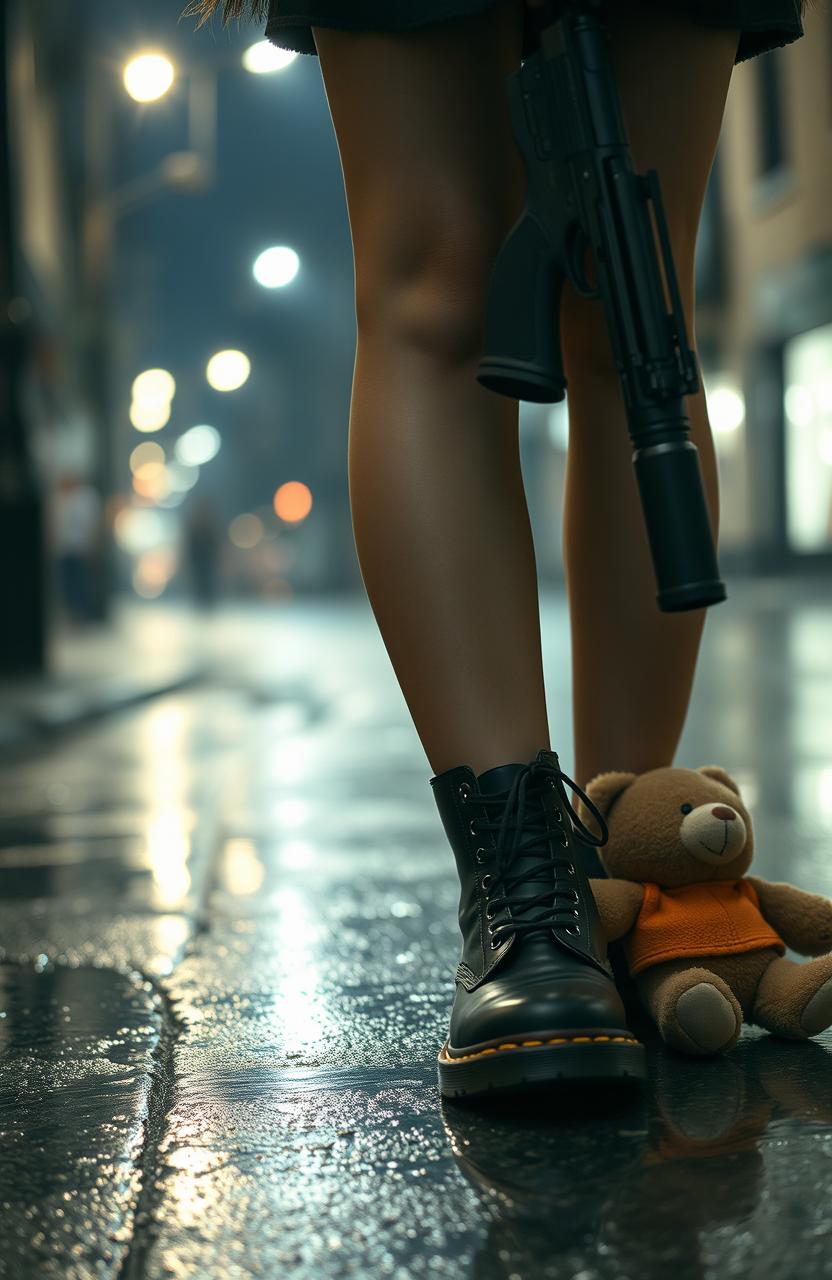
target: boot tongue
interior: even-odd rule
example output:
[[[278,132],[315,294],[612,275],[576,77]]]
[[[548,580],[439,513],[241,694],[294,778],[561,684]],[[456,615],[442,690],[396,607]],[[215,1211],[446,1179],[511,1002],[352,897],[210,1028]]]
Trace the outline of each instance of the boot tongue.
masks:
[[[547,865],[542,856],[546,838],[541,829],[536,845],[538,854],[516,852],[508,864],[509,881],[532,868],[535,873],[512,887],[509,892],[510,900],[515,902],[534,897],[545,887],[554,886],[553,868]],[[477,786],[482,795],[489,795],[509,791],[517,775],[525,766],[519,763],[508,763],[490,769],[477,776]],[[532,844],[531,831],[527,828],[533,823],[543,828],[543,812],[538,785],[529,780],[526,791],[524,826],[526,842]],[[537,918],[545,912],[548,905],[544,899],[527,912],[522,912],[516,917],[521,920]],[[499,822],[503,812],[496,806],[489,806],[489,821]],[[516,828],[510,818],[505,837],[510,850]],[[500,833],[493,831],[495,843]],[[517,817],[517,805],[515,804],[513,817]],[[539,936],[535,932],[531,937]],[[518,839],[523,839],[523,832]]]
[[[482,794],[492,794],[509,790],[517,774],[525,767],[521,763],[509,763],[493,767],[477,776],[477,785]]]

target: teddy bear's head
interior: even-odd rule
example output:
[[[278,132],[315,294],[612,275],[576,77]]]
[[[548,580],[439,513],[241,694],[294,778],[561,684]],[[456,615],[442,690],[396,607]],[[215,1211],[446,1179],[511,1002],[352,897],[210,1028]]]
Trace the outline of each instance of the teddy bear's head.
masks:
[[[752,860],[754,843],[751,820],[735,781],[720,766],[708,765],[695,769],[662,767],[639,774],[617,771],[598,774],[586,787],[587,795],[604,816],[609,830],[609,841],[599,849],[604,866],[612,877],[656,883],[666,888],[707,880],[736,879],[744,875]],[[591,830],[597,826],[583,804],[582,811]]]

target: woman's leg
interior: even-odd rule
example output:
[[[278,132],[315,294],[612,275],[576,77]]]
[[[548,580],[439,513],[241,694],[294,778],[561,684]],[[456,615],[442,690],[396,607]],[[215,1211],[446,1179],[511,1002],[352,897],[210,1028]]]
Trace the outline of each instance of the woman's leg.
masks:
[[[313,28],[341,160],[354,251],[358,337],[349,427],[349,482],[354,533],[364,584],[410,713],[434,773],[466,762],[477,772],[508,761],[526,762],[549,742],[541,657],[536,564],[520,465],[517,402],[485,390],[476,381],[487,290],[494,257],[525,203],[525,170],[511,136],[504,80],[520,63],[523,7],[510,0],[484,13],[402,34],[346,32]]]
[[[614,769],[638,772],[672,764],[687,712],[706,608],[678,614],[660,613],[656,601],[656,586],[638,493],[622,395],[600,302],[581,299],[568,284],[563,300],[562,325],[570,425],[564,517],[564,546],[572,634],[575,779],[583,787],[599,772]],[[689,344],[694,351],[694,251],[702,204],[716,148],[739,35],[738,31],[707,29],[655,9],[645,12],[623,3],[611,21],[614,63],[636,171],[657,170],[684,310]],[[703,392],[686,399],[716,540],[719,521],[717,467]]]

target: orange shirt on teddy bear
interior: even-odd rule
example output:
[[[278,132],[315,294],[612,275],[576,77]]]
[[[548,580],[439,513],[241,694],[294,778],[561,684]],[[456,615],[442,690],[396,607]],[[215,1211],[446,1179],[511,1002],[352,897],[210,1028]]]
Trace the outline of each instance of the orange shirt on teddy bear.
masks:
[[[634,927],[623,941],[631,975],[659,963],[680,958],[745,952],[775,946],[782,955],[785,951],[783,940],[761,915],[757,892],[746,878],[741,880],[704,882],[664,889],[654,883],[644,883],[644,899]]]

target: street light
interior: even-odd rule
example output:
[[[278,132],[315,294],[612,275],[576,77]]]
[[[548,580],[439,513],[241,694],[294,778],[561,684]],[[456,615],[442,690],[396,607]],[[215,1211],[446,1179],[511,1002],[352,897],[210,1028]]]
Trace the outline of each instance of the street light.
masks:
[[[207,65],[198,63],[182,71],[160,50],[146,49],[127,61],[121,70],[124,89],[135,102],[151,103],[164,97],[177,83],[183,83],[187,97],[187,148],[165,154],[152,169],[118,186],[111,183],[114,114],[111,99],[112,74],[109,63],[102,64],[93,51],[85,51],[89,61],[84,81],[84,149],[86,165],[82,239],[83,302],[82,306],[83,358],[90,399],[96,407],[99,424],[98,472],[100,489],[106,492],[111,482],[112,455],[104,426],[109,414],[107,376],[110,336],[104,319],[108,310],[109,271],[115,228],[119,219],[169,189],[199,192],[213,185],[216,173],[217,91],[219,72],[229,65],[240,66],[239,51],[231,52]],[[148,433],[161,429],[170,418],[170,399],[151,406],[134,395],[129,417],[137,431]],[[287,51],[254,48],[246,51],[242,66],[259,74],[283,68],[297,56]],[[166,504],[195,484],[200,469],[178,463],[169,465],[166,473],[172,489]],[[221,379],[216,388],[231,391],[246,381],[250,370],[246,356],[238,353],[245,365],[238,367],[235,377]]]
[[[249,359],[243,352],[233,349],[228,349],[216,353],[208,362],[206,368],[206,377],[211,387],[219,391],[228,392],[236,390],[246,382],[249,376],[251,367]]]
[[[121,188],[113,197],[119,213],[133,207],[167,185],[192,190],[203,190],[213,183],[216,171],[217,79],[220,68],[238,62],[235,54],[229,54],[207,67],[197,64],[179,75],[188,85],[188,150],[167,155],[157,168]],[[131,58],[124,66],[123,81],[126,90],[136,102],[158,102],[173,86],[177,74],[172,62],[162,51],[147,51]],[[279,49],[266,39],[249,47],[243,54],[242,64],[247,71],[257,74],[269,73],[284,69],[298,56],[295,52]]]
[[[123,82],[128,93],[136,102],[147,102],[157,100],[167,92],[173,83],[175,75],[173,64],[164,54],[149,52],[134,57],[125,65],[123,73]]]
[[[273,246],[260,253],[253,265],[253,275],[260,285],[267,288],[283,287],[294,279],[299,269],[299,258],[296,252],[287,246]]]

